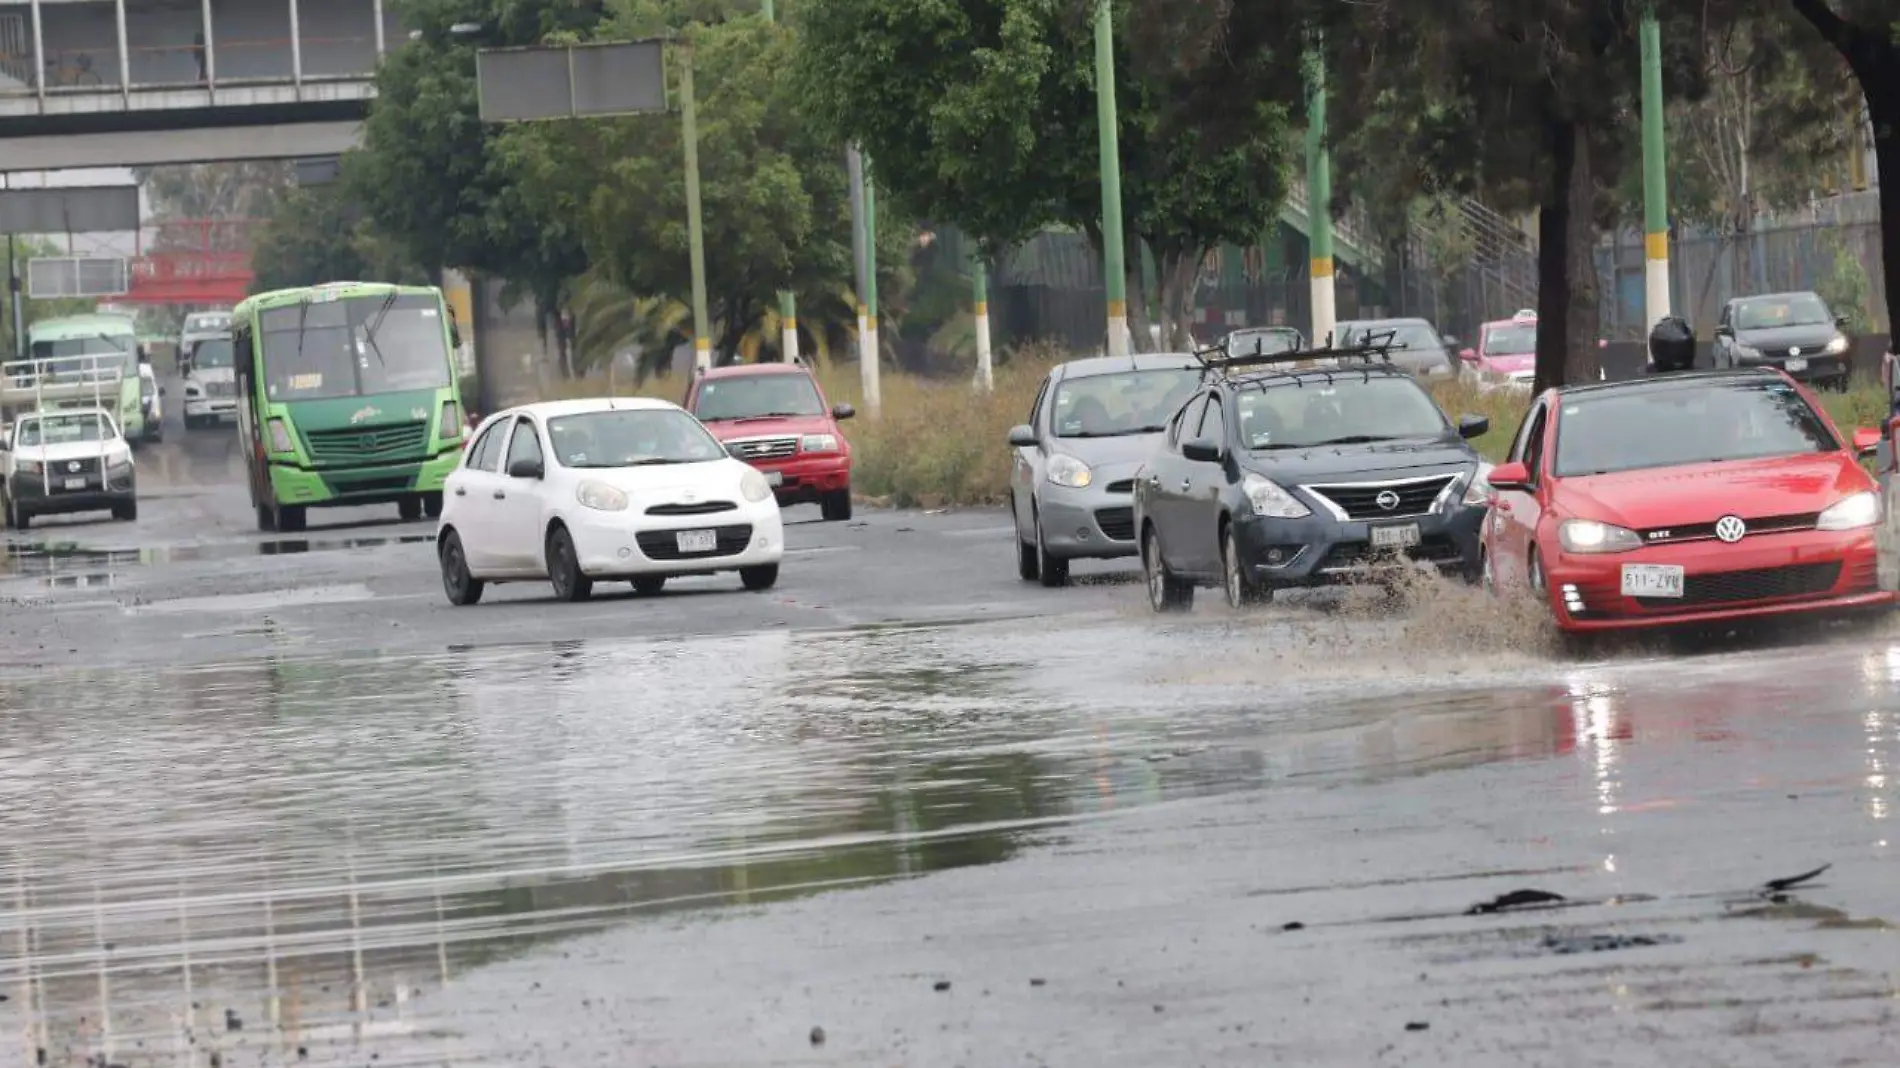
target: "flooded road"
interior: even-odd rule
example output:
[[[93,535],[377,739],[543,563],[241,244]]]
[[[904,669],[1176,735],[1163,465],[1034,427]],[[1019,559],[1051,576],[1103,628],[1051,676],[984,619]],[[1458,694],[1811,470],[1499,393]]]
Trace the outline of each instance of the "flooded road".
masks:
[[[869,513],[853,524],[793,523],[782,586],[762,596],[715,577],[658,596],[558,605],[539,587],[505,587],[479,608],[451,609],[440,595],[425,524],[338,525],[286,540],[251,534],[243,487],[217,466],[218,438],[183,434],[138,524],[50,523],[13,539],[0,580],[0,1063],[75,1065],[1258,1065],[1890,1065],[1900,1036],[1900,889],[1890,837],[1900,743],[1900,634],[1866,628],[1711,652],[1633,651],[1590,660],[1547,653],[1512,621],[1452,592],[1390,620],[1305,605],[1155,621],[1125,569],[1104,565],[1067,591],[1020,583],[1000,515]],[[1465,914],[1473,906],[1522,889],[1562,896],[1530,908]],[[1776,893],[1764,884],[1825,866],[1819,877]]]

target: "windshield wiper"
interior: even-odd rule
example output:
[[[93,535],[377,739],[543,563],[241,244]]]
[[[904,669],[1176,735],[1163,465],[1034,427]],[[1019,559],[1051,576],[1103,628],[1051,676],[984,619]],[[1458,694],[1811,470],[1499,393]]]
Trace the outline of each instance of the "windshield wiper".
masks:
[[[784,411],[774,411],[741,416],[722,417],[713,421],[731,421],[740,422],[779,418],[797,418],[808,417],[818,414]]]
[[[301,356],[303,351],[305,334],[304,330],[309,304],[308,296],[300,300],[298,317],[296,329],[298,339],[294,366],[301,367]]]
[[[398,291],[392,290],[385,298],[379,307],[375,317],[365,328],[364,343],[369,346],[383,366],[387,366],[386,360],[375,340],[376,334],[399,295]]]
[[[1160,432],[1167,428],[1164,426],[1144,426],[1107,431],[1085,431],[1056,435],[1065,439],[1089,439],[1108,438]]]
[[[1399,440],[1396,436],[1388,435],[1356,434],[1332,438],[1310,443],[1309,447],[1320,447],[1332,445],[1353,444],[1362,444],[1382,441]]]

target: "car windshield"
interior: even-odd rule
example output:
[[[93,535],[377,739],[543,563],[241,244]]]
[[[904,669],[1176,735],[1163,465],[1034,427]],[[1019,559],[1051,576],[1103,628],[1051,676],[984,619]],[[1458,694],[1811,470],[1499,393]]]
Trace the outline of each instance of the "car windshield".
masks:
[[[31,345],[31,354],[33,359],[56,359],[80,356],[120,355],[124,357],[124,369],[130,373],[136,370],[136,341],[132,335],[110,335],[100,334],[82,337],[34,340]],[[97,361],[87,365],[87,369],[107,370],[113,361]],[[56,365],[51,371],[71,370]]]
[[[1493,328],[1485,336],[1483,350],[1485,356],[1518,356],[1535,354],[1537,331],[1536,325],[1512,324]]]
[[[261,326],[267,395],[274,401],[296,401],[437,388],[450,384],[450,363],[440,301],[435,295],[393,293],[275,307],[261,313]]]
[[[1451,426],[1430,396],[1413,378],[1389,374],[1337,376],[1331,383],[1317,376],[1241,392],[1237,398],[1242,445],[1255,450],[1279,450],[1402,439],[1435,438],[1446,434]]]
[[[1296,351],[1301,347],[1303,340],[1298,331],[1287,328],[1270,328],[1253,330],[1237,330],[1228,335],[1226,342],[1226,351],[1231,355],[1241,356],[1258,354],[1265,355]]]
[[[695,418],[681,411],[666,409],[627,409],[592,412],[550,418],[547,431],[559,464],[571,468],[613,468],[633,466],[708,462],[728,456],[723,447]]]
[[[114,437],[109,424],[96,413],[83,413],[40,416],[21,423],[17,445],[25,447],[83,442],[104,442]]]
[[[796,373],[762,373],[709,379],[701,385],[696,402],[694,415],[706,422],[758,418],[819,416],[824,414],[824,404],[810,376]]]
[[[1819,416],[1794,387],[1780,380],[1710,383],[1701,387],[1607,393],[1566,401],[1559,421],[1554,470],[1561,477],[1836,451],[1840,446]]]
[[[194,346],[191,356],[193,369],[214,368],[229,368],[233,366],[233,341],[228,337],[200,341]]]
[[[1201,383],[1200,369],[1184,367],[1110,372],[1063,379],[1055,391],[1051,423],[1057,438],[1100,438],[1160,432]]]
[[[1825,304],[1815,294],[1797,294],[1791,296],[1751,299],[1740,302],[1735,312],[1736,328],[1745,331],[1795,326],[1830,325],[1833,320]]]

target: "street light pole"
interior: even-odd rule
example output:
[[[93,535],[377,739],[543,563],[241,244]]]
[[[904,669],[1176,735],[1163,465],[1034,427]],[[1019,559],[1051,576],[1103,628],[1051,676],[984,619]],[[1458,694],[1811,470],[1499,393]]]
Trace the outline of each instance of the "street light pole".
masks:
[[[681,63],[681,100],[688,211],[692,300],[694,321],[694,353],[695,367],[702,370],[711,366],[710,335],[708,319],[698,158],[696,107],[693,73],[693,48],[691,42],[682,42],[680,47]]]
[[[780,308],[781,330],[781,361],[795,364],[799,359],[799,347],[796,320],[796,302],[794,290],[784,289],[778,292]],[[762,0],[762,12],[767,21],[776,22],[775,0]]]
[[[974,322],[977,364],[975,385],[979,392],[988,393],[993,390],[993,366],[987,296],[987,267],[980,247],[972,257],[972,274],[974,303]]]
[[[874,419],[881,416],[881,379],[878,310],[876,197],[875,192],[875,165],[869,157],[865,157],[862,166],[862,182],[864,245],[864,309],[865,329],[862,339],[864,348],[861,358],[861,382],[864,402],[868,413]]]
[[[1112,19],[1108,0],[1099,0],[1095,17],[1095,72],[1098,113],[1105,293],[1107,309],[1107,353],[1113,357],[1128,358],[1130,342],[1127,325],[1126,278],[1123,239],[1123,218],[1120,186],[1117,107],[1115,93]]]
[[[1640,24],[1645,244],[1645,310],[1649,328],[1670,314],[1670,281],[1668,235],[1668,210],[1665,159],[1666,148],[1659,24],[1654,9],[1644,11]]]
[[[1336,326],[1336,289],[1331,207],[1330,156],[1326,143],[1326,91],[1323,53],[1316,49],[1308,57],[1308,118],[1306,135],[1307,193],[1306,209],[1310,259],[1312,342],[1315,346],[1327,346]]]

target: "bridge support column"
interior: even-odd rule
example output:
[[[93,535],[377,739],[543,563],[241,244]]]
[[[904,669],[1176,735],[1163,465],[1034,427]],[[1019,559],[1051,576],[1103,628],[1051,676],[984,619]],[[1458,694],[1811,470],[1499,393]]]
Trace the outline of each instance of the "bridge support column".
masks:
[[[127,26],[125,6],[125,0],[115,0],[114,6],[116,23],[118,68],[119,72],[119,89],[122,96],[129,104],[130,89],[129,50],[127,36]]]
[[[214,91],[216,84],[215,40],[211,0],[201,0],[202,7],[201,11],[203,43],[203,69],[207,90]]]
[[[303,83],[300,16],[298,0],[289,0],[288,12],[290,33],[293,83],[300,90]]]
[[[41,13],[41,0],[31,0],[30,9],[34,71],[34,82],[37,97],[43,102],[46,95],[46,70]]]
[[[382,56],[386,51],[384,6],[382,0],[372,0],[373,17],[375,24],[375,44],[378,57]]]

